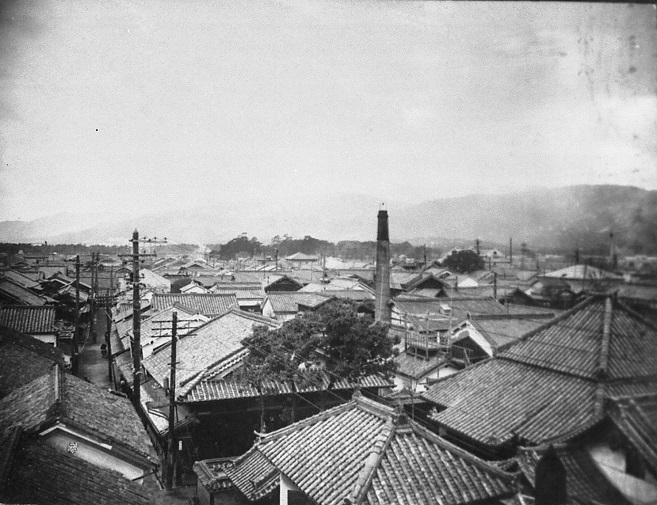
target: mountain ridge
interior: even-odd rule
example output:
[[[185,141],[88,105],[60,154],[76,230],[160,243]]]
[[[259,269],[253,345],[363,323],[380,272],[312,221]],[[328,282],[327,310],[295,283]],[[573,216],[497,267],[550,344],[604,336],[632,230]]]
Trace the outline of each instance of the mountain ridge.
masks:
[[[410,240],[431,243],[434,238],[474,241],[477,237],[488,243],[508,243],[510,236],[518,246],[524,241],[531,247],[571,249],[578,247],[608,248],[610,231],[617,245],[635,253],[657,253],[657,191],[630,186],[600,185],[579,185],[556,188],[534,188],[514,193],[469,195],[434,199],[414,204],[392,202],[388,205],[391,239],[395,242]],[[308,235],[335,242],[342,240],[374,240],[376,231],[376,215],[381,201],[369,195],[338,195],[310,196],[278,201],[271,195],[272,200],[261,204],[246,201],[243,205],[226,202],[204,207],[162,212],[152,212],[129,218],[118,216],[63,214],[27,221],[0,221],[0,242],[97,243],[122,244],[127,242],[135,226],[144,235],[166,236],[175,242],[198,243],[222,243],[245,232],[267,244],[274,235],[300,237]]]

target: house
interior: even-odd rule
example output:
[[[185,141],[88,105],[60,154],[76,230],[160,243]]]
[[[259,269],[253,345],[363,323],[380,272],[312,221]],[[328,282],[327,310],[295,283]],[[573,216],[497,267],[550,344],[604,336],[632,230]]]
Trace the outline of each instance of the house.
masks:
[[[242,345],[242,340],[251,335],[254,326],[266,326],[272,329],[280,327],[279,322],[232,307],[230,310],[200,326],[185,336],[181,336],[177,343],[176,362],[176,407],[195,417],[197,409],[186,400],[207,380],[221,379],[241,366],[243,358],[248,354],[248,350]],[[157,401],[158,389],[155,384],[161,388],[168,384],[171,367],[171,345],[167,344],[159,348],[152,354],[144,359],[142,363],[144,369],[153,382],[146,393],[148,398],[143,401]],[[203,415],[199,425],[191,435],[197,439],[193,442],[200,451],[212,449],[220,425],[213,423],[211,415]],[[243,417],[229,413],[235,423],[244,423]],[[191,470],[192,459],[188,465]]]
[[[318,257],[298,252],[289,256],[285,257],[285,261],[291,269],[305,269],[309,268],[318,262]]]
[[[210,292],[199,282],[195,280],[191,280],[190,282],[180,288],[180,294],[206,294]]]
[[[64,503],[73,505],[104,504],[146,505],[151,503],[152,489],[137,482],[131,482],[116,471],[98,467],[77,456],[80,446],[70,445],[70,450],[64,450],[50,445],[41,438],[24,434],[23,429],[19,424],[0,432],[0,458],[4,463],[0,469],[0,500],[4,503],[34,503],[49,504]]]
[[[171,307],[176,303],[178,303],[187,308],[210,318],[223,314],[233,306],[238,307],[238,302],[235,294],[199,294],[191,293],[187,294],[175,293],[155,293],[152,298],[151,302],[153,311],[159,311]]]
[[[1,398],[37,378],[49,373],[54,364],[65,366],[65,359],[63,353],[51,345],[19,332],[11,328],[0,325],[0,398]]]
[[[177,312],[177,334],[180,338],[190,333],[211,319],[179,303],[175,303],[170,307],[151,314],[141,321],[140,328],[140,341],[143,359],[150,356],[155,350],[162,346],[170,343],[172,332],[173,312]],[[117,328],[124,349],[129,349],[133,336],[133,325],[131,319],[117,324]]]
[[[553,271],[537,277],[539,279],[561,279],[567,283],[571,291],[578,294],[582,291],[603,291],[620,285],[623,281],[623,277],[592,266],[579,264]]]
[[[395,373],[394,382],[396,391],[406,391],[411,394],[418,395],[426,390],[435,380],[452,374],[456,372],[460,369],[453,365],[444,353],[434,353],[425,355],[420,352],[404,352],[393,358],[397,366]],[[414,404],[416,400],[412,400]]]
[[[513,453],[518,445],[541,445],[554,440],[567,441],[600,422],[605,416],[605,397],[649,393],[657,386],[657,328],[612,296],[600,295],[591,298],[533,330],[505,351],[437,382],[421,396],[436,408],[430,418],[444,435],[490,457],[503,457]]]
[[[450,444],[398,411],[356,393],[350,401],[271,433],[260,434],[254,446],[222,469],[236,488],[233,493],[239,492],[237,503],[250,503],[269,497],[276,504],[365,504],[402,503],[420,505],[433,503],[454,504],[483,503],[511,496],[514,491],[512,476]],[[199,493],[199,497],[207,497],[211,493]]]
[[[481,251],[480,255],[487,260],[489,259],[493,261],[506,261],[506,255],[499,249],[494,248],[492,249],[487,249]]]
[[[55,301],[46,297],[39,295],[17,283],[7,277],[0,278],[0,303],[8,304],[31,305],[35,306],[44,305],[48,303],[54,303]]]
[[[138,416],[128,400],[62,371],[56,363],[48,373],[33,380],[0,399],[0,433],[14,432],[10,454],[13,458],[11,473],[14,477],[3,489],[4,498],[13,500],[17,498],[44,503],[113,503],[122,495],[128,503],[148,503],[146,489],[159,488],[152,474],[159,465],[159,461]],[[113,498],[107,496],[108,490],[117,493]]]
[[[553,317],[554,313],[533,313],[528,311],[524,314],[504,314],[482,315],[475,316],[462,321],[453,329],[452,340],[454,344],[470,350],[474,362],[496,355],[520,340],[523,336],[539,327]]]
[[[303,287],[304,283],[289,275],[285,274],[275,274],[268,274],[263,283],[264,292],[277,291],[297,291]]]
[[[656,503],[657,496],[657,394],[653,393],[641,395],[605,398],[605,419],[573,440],[535,447],[521,447],[516,458],[524,480],[523,484],[529,495],[536,496],[541,492],[538,465],[541,458],[550,455],[558,459],[565,469],[565,488],[569,503],[608,503],[621,504]]]
[[[236,296],[238,304],[241,310],[263,314],[263,309],[266,298],[266,294],[260,283],[248,284],[242,284],[232,285],[225,283],[216,283],[209,291],[217,294],[232,294]],[[271,317],[268,313],[264,315]]]
[[[234,306],[222,314],[196,328],[178,341],[177,348],[177,361],[179,365],[176,375],[176,386],[177,396],[184,396],[197,381],[226,373],[231,367],[241,364],[241,360],[248,352],[241,343],[244,338],[251,335],[254,325],[264,325],[273,329],[280,326],[279,322],[254,314],[242,311],[238,307]],[[160,385],[164,385],[170,374],[170,345],[158,349],[150,356],[144,359],[142,363],[148,375],[154,378]]]
[[[299,292],[301,291],[293,292],[286,291],[280,292],[270,291],[267,295],[268,302],[262,312],[269,317],[272,317],[278,320],[287,320],[292,319],[300,312],[310,310],[315,310],[329,301],[331,298],[318,293]],[[269,306],[271,309],[271,315],[269,312]]]
[[[0,324],[12,328],[17,331],[24,334],[29,335],[43,342],[57,347],[57,329],[55,325],[55,306],[51,305],[32,306],[26,305],[5,305],[0,307]]]

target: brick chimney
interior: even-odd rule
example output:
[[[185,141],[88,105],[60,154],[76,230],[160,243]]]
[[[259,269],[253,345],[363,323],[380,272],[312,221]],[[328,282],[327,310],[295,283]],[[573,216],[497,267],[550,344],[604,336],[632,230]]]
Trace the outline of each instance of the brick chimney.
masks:
[[[389,303],[391,299],[390,286],[390,249],[388,219],[388,213],[382,206],[378,213],[377,247],[376,258],[375,287],[375,320],[387,323],[390,323],[391,313]]]

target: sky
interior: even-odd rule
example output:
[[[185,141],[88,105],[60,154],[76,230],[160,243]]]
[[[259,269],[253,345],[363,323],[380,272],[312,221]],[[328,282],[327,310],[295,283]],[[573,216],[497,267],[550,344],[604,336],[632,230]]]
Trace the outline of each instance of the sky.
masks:
[[[413,203],[454,196],[576,184],[622,184],[657,190],[657,16],[654,5],[565,3],[445,2],[314,0],[40,0],[0,3],[0,220],[28,220],[65,211],[140,214],[228,201],[244,204],[246,212],[259,212],[258,203],[293,199],[295,195],[345,193]]]

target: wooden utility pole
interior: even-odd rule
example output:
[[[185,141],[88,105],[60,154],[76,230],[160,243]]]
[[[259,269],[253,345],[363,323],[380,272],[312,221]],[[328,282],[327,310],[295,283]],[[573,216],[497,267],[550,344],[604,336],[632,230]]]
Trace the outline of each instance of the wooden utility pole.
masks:
[[[169,386],[169,414],[168,418],[169,424],[169,434],[166,459],[167,468],[166,475],[166,489],[171,490],[173,486],[174,474],[176,460],[175,453],[176,449],[175,430],[175,415],[176,411],[175,406],[176,367],[177,317],[177,311],[173,311],[172,316],[172,330],[171,353],[170,375]]]
[[[141,307],[140,304],[140,274],[139,270],[140,266],[139,249],[139,232],[135,229],[133,233],[132,243],[133,247],[133,270],[132,274],[133,290],[133,345],[132,349],[133,353],[133,399],[136,406],[140,408],[141,361],[140,322]]]
[[[90,332],[92,339],[93,343],[96,343],[95,315],[96,309],[95,302],[96,280],[97,273],[96,266],[96,253],[92,251],[91,256],[91,278],[90,283],[91,287],[90,296]]]
[[[80,259],[79,255],[76,255],[75,263],[76,283],[76,290],[75,323],[73,340],[74,354],[74,371],[77,371],[78,361],[78,349],[79,331],[80,309]]]
[[[106,323],[106,333],[105,337],[107,349],[108,365],[108,378],[111,383],[113,379],[112,368],[112,358],[111,335],[112,318],[111,315],[111,297],[112,295],[108,293],[105,301]]]
[[[132,275],[133,291],[133,339],[132,343],[133,363],[133,400],[135,407],[141,409],[140,400],[141,370],[141,340],[140,336],[141,330],[140,278],[140,267],[141,257],[152,256],[156,254],[139,254],[139,247],[140,240],[138,231],[135,229],[131,240],[132,244],[132,255],[118,255],[121,256],[131,256],[133,267]],[[166,243],[166,237],[164,241],[158,241],[155,239],[143,239],[142,242],[147,242],[152,244],[161,243]]]
[[[512,238],[509,239],[510,257],[510,263],[512,266],[513,262],[513,255],[512,242]]]
[[[497,272],[494,272],[493,275],[493,285],[494,299],[497,300]]]

